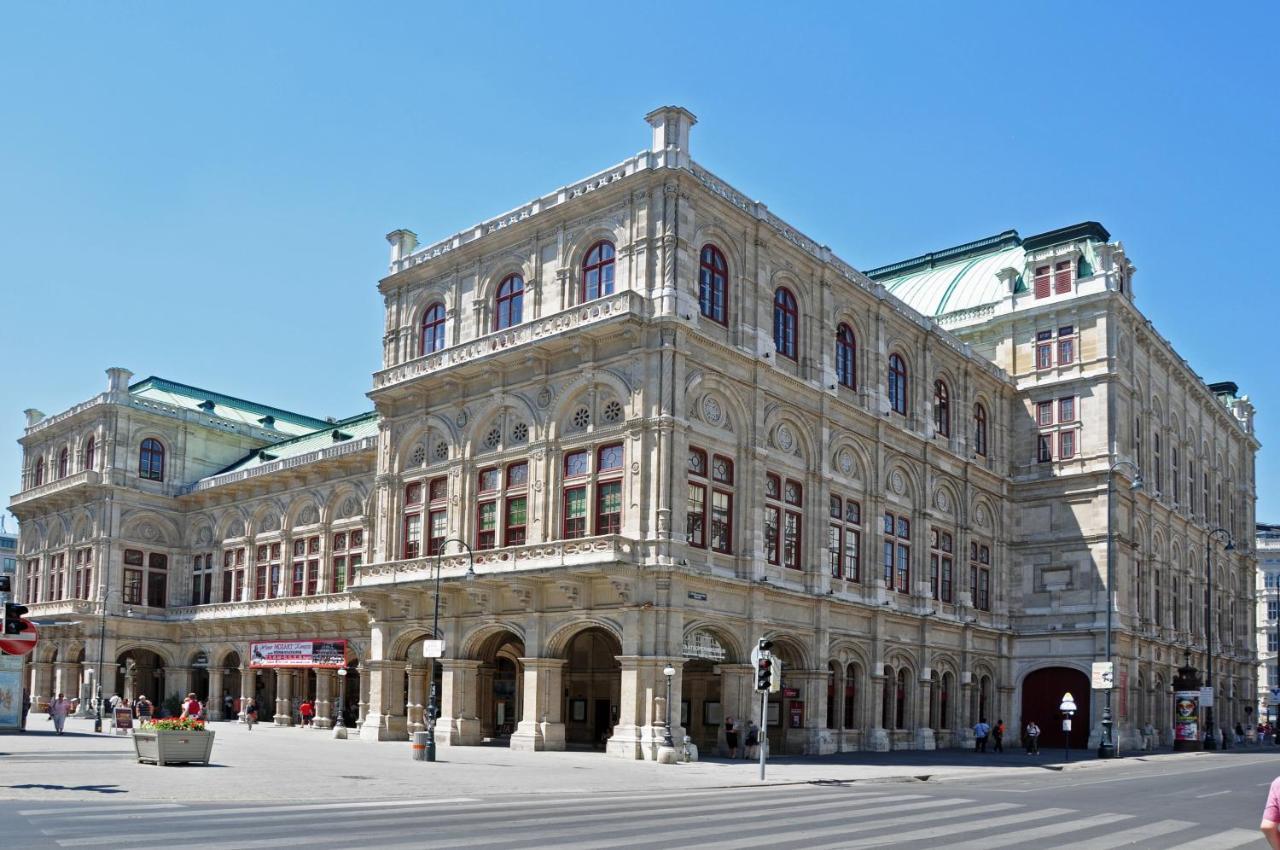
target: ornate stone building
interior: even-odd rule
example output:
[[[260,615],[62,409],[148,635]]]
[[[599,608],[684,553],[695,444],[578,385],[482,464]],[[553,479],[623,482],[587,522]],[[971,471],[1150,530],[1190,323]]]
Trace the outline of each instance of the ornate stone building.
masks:
[[[331,671],[263,671],[246,665],[250,639],[347,638],[346,701],[365,738],[397,739],[422,726],[432,676],[440,689],[439,740],[461,746],[496,738],[520,748],[600,747],[625,758],[653,758],[664,731],[665,666],[673,665],[672,725],[704,747],[723,745],[724,718],[756,715],[749,653],[758,637],[772,637],[785,673],[768,711],[774,747],[791,752],[966,746],[977,719],[1050,722],[1063,689],[1073,689],[1097,729],[1100,695],[1087,701],[1089,664],[1104,657],[1107,586],[1115,593],[1116,713],[1123,744],[1143,722],[1172,726],[1167,684],[1184,651],[1205,651],[1194,608],[1207,530],[1229,527],[1237,549],[1215,555],[1216,669],[1226,713],[1254,703],[1251,613],[1254,437],[1251,406],[1229,386],[1207,387],[1135,307],[1132,264],[1095,222],[1023,239],[1013,232],[862,273],[689,158],[690,112],[670,106],[650,113],[651,147],[622,163],[429,246],[405,229],[391,233],[391,272],[378,284],[385,306],[383,369],[373,375],[373,413],[333,423],[151,378],[128,386],[128,372],[112,369],[107,393],[49,419],[29,410],[23,488],[10,504],[23,523],[22,590],[40,617],[83,620],[49,629],[30,672],[37,697],[94,677],[103,622],[107,690],[258,694],[286,724],[300,695],[317,697],[322,726],[332,722],[336,680]],[[1107,469],[1125,460],[1142,470],[1120,465],[1114,502],[1117,568],[1107,569]],[[434,666],[422,656],[438,607],[445,657]]]

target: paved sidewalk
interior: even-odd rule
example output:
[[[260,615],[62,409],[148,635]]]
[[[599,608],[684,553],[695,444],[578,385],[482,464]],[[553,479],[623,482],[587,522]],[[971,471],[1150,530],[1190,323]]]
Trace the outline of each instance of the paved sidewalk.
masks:
[[[712,758],[693,764],[664,765],[615,759],[593,752],[524,753],[501,747],[441,747],[436,764],[413,762],[408,742],[372,743],[356,739],[336,741],[328,731],[258,724],[252,732],[237,723],[211,723],[216,733],[212,764],[164,767],[136,763],[130,738],[92,733],[92,721],[70,718],[65,736],[56,736],[41,715],[31,715],[27,734],[0,736],[0,799],[177,801],[374,800],[538,792],[557,793],[689,789],[759,784],[757,763]],[[1062,752],[1029,756],[1021,752],[977,754],[965,751],[854,753],[818,758],[779,757],[768,764],[768,783],[974,780],[1059,767]],[[1085,752],[1074,752],[1068,769],[1107,768],[1130,760],[1100,762]],[[1213,756],[1200,753],[1141,754],[1142,759],[1176,760]]]

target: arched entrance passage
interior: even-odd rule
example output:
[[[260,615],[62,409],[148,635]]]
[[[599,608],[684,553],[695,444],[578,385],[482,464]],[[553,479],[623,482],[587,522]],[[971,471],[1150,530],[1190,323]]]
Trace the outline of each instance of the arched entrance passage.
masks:
[[[735,706],[739,694],[748,688],[745,678],[752,671],[735,669],[742,664],[734,645],[718,628],[699,626],[686,632],[682,642],[682,655],[687,659],[681,668],[680,705],[672,707],[673,718],[705,755],[729,754],[725,744],[725,717],[734,717],[740,733],[747,723]]]
[[[405,696],[404,711],[409,734],[426,730],[427,711],[430,701],[431,689],[434,685],[436,712],[439,717],[441,703],[442,667],[436,660],[425,658],[423,642],[431,637],[427,632],[409,643],[402,659],[405,665],[402,683]]]
[[[237,651],[227,651],[218,662],[222,672],[222,691],[216,695],[211,695],[211,699],[219,699],[223,720],[235,720],[240,712],[241,697],[240,693],[241,681],[241,657]]]
[[[1067,667],[1048,667],[1034,670],[1026,676],[1022,685],[1022,709],[1020,721],[1024,725],[1034,720],[1042,730],[1041,742],[1045,749],[1063,745],[1062,718],[1059,708],[1063,694],[1072,693],[1078,709],[1073,719],[1069,742],[1070,748],[1087,749],[1090,730],[1090,682],[1083,672]]]
[[[525,652],[523,641],[518,635],[503,629],[488,636],[475,650],[473,658],[481,662],[476,677],[477,698],[476,704],[480,722],[480,735],[483,742],[508,745],[523,712],[523,667],[520,662]]]
[[[195,693],[199,701],[208,709],[210,700],[221,697],[210,693],[209,659],[207,653],[199,651],[192,656],[190,662],[191,671],[190,692]],[[181,695],[185,698],[185,694]]]
[[[621,696],[621,666],[617,659],[621,652],[621,647],[613,635],[599,627],[590,627],[574,635],[568,642],[565,653],[566,662],[563,673],[564,692],[567,696],[563,708],[566,745],[571,748],[603,750],[617,720]]]
[[[803,754],[807,736],[804,726],[794,727],[790,721],[796,708],[800,711],[799,717],[816,716],[817,707],[806,707],[803,701],[805,694],[801,672],[809,669],[803,648],[793,639],[774,637],[773,656],[781,662],[781,685],[779,690],[769,694],[766,720],[770,752],[777,754]],[[758,694],[752,715],[759,722]],[[746,729],[746,722],[741,722],[739,727]]]
[[[173,705],[166,705],[166,700],[171,697],[176,697],[179,702],[186,694],[167,693],[165,687],[165,674],[162,658],[156,653],[150,650],[138,648],[124,651],[117,656],[115,683],[112,693],[128,699],[132,702],[138,695],[145,695],[154,704],[165,707],[167,711],[172,711]]]
[[[335,719],[340,716],[344,726],[351,727],[356,726],[360,716],[360,698],[361,688],[359,664],[358,660],[352,659],[347,662],[345,670],[340,672],[338,689],[341,695],[340,704],[335,706]]]

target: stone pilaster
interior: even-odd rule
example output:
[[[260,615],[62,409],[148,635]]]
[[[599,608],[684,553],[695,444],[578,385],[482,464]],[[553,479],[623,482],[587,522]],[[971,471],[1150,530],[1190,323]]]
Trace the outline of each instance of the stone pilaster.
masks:
[[[482,740],[482,728],[479,710],[480,661],[449,659],[443,661],[440,713],[436,728],[436,741],[438,745],[479,745]]]
[[[333,699],[334,685],[337,675],[333,669],[316,669],[316,694],[314,726],[320,729],[333,728]]]
[[[275,673],[276,677],[276,689],[275,712],[273,722],[278,726],[290,726],[293,722],[291,700],[294,675],[292,670],[276,669]]]
[[[368,693],[367,708],[361,723],[360,738],[366,740],[408,740],[408,732],[405,710],[405,661],[370,660],[362,669],[362,689],[368,679]]]
[[[524,677],[523,715],[511,738],[510,749],[532,751],[565,749],[565,728],[562,715],[563,693],[563,669],[566,663],[564,659],[542,658],[522,658]]]

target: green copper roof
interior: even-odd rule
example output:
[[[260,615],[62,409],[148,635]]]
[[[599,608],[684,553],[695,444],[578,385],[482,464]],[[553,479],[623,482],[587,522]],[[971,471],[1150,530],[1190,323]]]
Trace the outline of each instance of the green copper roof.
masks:
[[[257,449],[215,474],[220,475],[231,472],[254,468],[277,461],[301,456],[340,444],[377,435],[378,431],[379,416],[375,410],[332,423],[324,423],[321,429]]]
[[[248,401],[153,376],[132,384],[129,389],[131,395],[194,411],[198,411],[226,420],[276,431],[289,436],[302,435],[327,426],[328,421]]]

